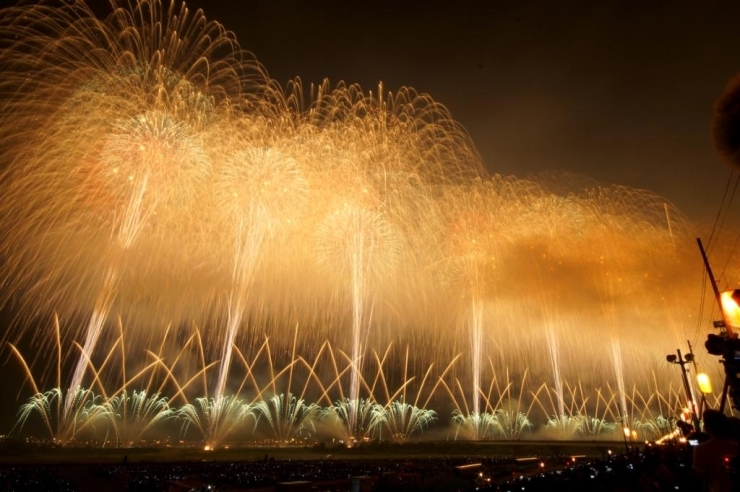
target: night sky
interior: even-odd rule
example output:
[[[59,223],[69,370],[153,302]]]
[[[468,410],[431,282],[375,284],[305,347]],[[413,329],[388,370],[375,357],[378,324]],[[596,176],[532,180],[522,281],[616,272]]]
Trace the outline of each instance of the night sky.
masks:
[[[525,177],[533,173],[566,171],[590,177],[604,184],[618,184],[655,191],[694,219],[711,222],[717,213],[730,172],[713,149],[710,132],[713,105],[729,78],[740,71],[740,34],[737,29],[740,3],[732,1],[711,2],[573,1],[562,2],[502,0],[417,3],[381,0],[363,3],[351,2],[192,0],[185,3],[234,32],[242,48],[251,51],[281,85],[298,76],[306,85],[328,78],[334,84],[340,81],[360,84],[364,90],[376,92],[379,81],[391,92],[404,85],[428,94],[448,108],[454,118],[469,131],[490,172]],[[97,12],[106,13],[107,0],[89,0]],[[0,6],[17,2],[0,0]]]
[[[470,133],[490,172],[525,177],[532,173],[564,171],[586,175],[601,182],[648,189],[658,193],[695,219],[712,220],[717,212],[730,171],[713,150],[710,133],[712,106],[730,77],[740,70],[740,34],[737,30],[740,2],[711,3],[687,2],[679,9],[676,2],[540,2],[496,1],[430,2],[422,8],[398,2],[375,1],[363,4],[292,1],[268,2],[197,1],[188,2],[234,31],[242,47],[252,52],[281,84],[298,75],[306,85],[328,78],[334,83],[341,80],[375,91],[380,80],[389,91],[407,85],[440,101]]]
[[[651,190],[678,206],[691,218],[711,223],[718,211],[730,168],[723,164],[713,148],[710,133],[712,107],[729,78],[740,71],[740,2],[657,2],[627,1],[537,2],[510,0],[430,2],[420,8],[417,2],[386,1],[352,2],[196,0],[186,2],[235,33],[242,48],[251,51],[281,85],[298,75],[307,86],[328,77],[333,84],[342,80],[375,92],[380,81],[390,92],[404,85],[430,95],[449,109],[453,117],[468,130],[490,172],[525,177],[534,173],[562,171],[581,174],[601,182]],[[0,6],[17,3],[0,0]]]

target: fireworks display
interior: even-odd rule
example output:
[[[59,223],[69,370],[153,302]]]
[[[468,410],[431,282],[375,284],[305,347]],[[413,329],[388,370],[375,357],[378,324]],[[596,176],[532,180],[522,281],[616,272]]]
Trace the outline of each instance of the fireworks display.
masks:
[[[0,125],[0,302],[14,317],[2,339],[23,363],[35,394],[21,407],[16,429],[39,414],[49,434],[61,439],[108,426],[129,446],[164,421],[179,420],[184,433],[198,432],[212,444],[258,428],[282,441],[324,433],[358,439],[383,435],[404,441],[439,425],[465,437],[517,439],[539,426],[568,437],[612,432],[621,418],[654,432],[683,405],[674,368],[666,368],[664,356],[696,333],[695,305],[685,299],[699,299],[703,266],[695,247],[696,228],[670,203],[646,190],[597,185],[565,175],[524,179],[488,174],[469,136],[440,103],[411,89],[365,91],[356,85],[325,83],[305,89],[298,79],[282,88],[224,28],[176,1],[134,0],[114,3],[113,13],[101,20],[82,2],[7,8],[0,11],[1,112]],[[26,363],[19,344],[31,345],[39,355]]]

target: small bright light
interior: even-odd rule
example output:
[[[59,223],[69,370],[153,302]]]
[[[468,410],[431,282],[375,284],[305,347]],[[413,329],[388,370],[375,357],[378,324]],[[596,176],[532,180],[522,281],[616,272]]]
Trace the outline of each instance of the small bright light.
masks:
[[[627,427],[626,426],[623,430],[625,437],[629,437],[631,434],[631,430]]]

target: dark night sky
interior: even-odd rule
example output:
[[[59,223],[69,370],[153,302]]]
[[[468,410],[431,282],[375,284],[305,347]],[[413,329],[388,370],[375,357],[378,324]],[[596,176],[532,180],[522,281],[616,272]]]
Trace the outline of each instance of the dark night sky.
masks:
[[[430,2],[420,9],[415,2],[320,3],[295,0],[269,2],[203,0],[188,2],[235,32],[242,47],[254,53],[279,83],[299,75],[306,84],[326,78],[360,84],[366,90],[375,89],[380,80],[389,90],[408,85],[446,105],[455,119],[468,129],[491,172],[524,177],[530,173],[562,170],[585,174],[599,181],[649,189],[672,201],[693,218],[712,219],[717,211],[729,172],[711,147],[710,128],[712,106],[728,79],[740,69],[739,3],[610,1],[557,2],[487,1]]]

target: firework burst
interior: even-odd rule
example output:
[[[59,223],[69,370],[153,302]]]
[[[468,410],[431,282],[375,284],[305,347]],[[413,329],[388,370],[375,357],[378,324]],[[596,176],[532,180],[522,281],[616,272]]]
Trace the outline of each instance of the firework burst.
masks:
[[[348,436],[364,439],[386,429],[405,440],[452,413],[461,433],[483,438],[519,438],[537,417],[570,435],[601,435],[617,420],[647,422],[674,410],[680,399],[660,392],[674,377],[655,351],[670,340],[679,345],[696,331],[691,307],[671,300],[694,297],[696,227],[669,203],[650,192],[553,175],[520,178],[488,175],[469,136],[442,105],[410,88],[365,90],[354,84],[322,82],[305,90],[299,78],[280,87],[224,27],[177,1],[112,1],[110,15],[99,19],[83,2],[18,6],[0,10],[0,95],[4,102],[0,110],[0,304],[16,317],[0,339],[15,348],[32,343],[40,364],[57,365],[57,380],[32,390],[19,415],[19,423],[40,414],[50,435],[68,439],[84,428],[107,426],[128,444],[172,416],[173,402],[185,402],[176,414],[209,441],[220,444],[258,416],[280,440],[314,428],[320,403],[330,407]],[[129,364],[145,368],[150,384],[125,379],[126,364],[106,380],[97,369],[114,372],[103,349],[125,332]],[[54,345],[38,326],[58,313],[57,358],[47,357]],[[717,257],[734,259],[730,242],[723,237],[714,244]],[[238,391],[232,393],[240,360],[246,373]],[[740,274],[730,265],[724,278],[731,282]],[[266,367],[256,363],[259,354],[270,362]],[[403,354],[390,347],[412,347]],[[289,387],[300,379],[302,391]]]

